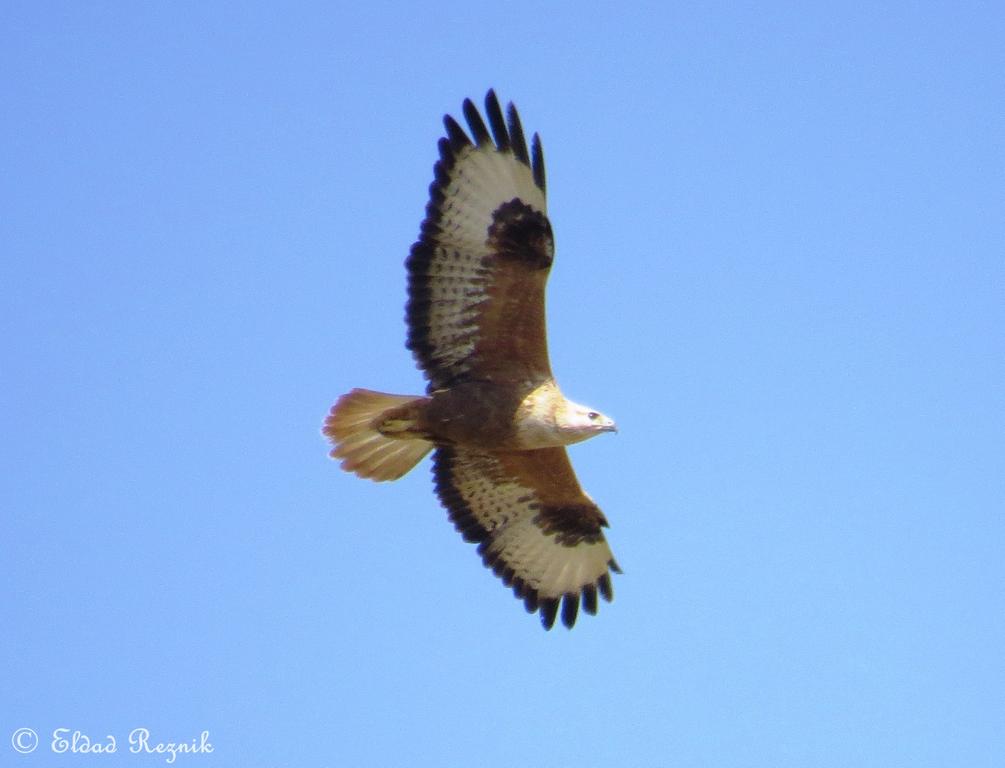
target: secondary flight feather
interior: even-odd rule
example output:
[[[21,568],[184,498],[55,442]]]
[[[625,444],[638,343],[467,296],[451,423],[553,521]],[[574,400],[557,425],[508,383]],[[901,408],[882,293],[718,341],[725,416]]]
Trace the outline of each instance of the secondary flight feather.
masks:
[[[426,396],[394,395],[357,388],[337,399],[322,429],[334,446],[331,452],[345,470],[376,481],[397,480],[432,450],[436,494],[466,541],[476,542],[483,561],[522,601],[529,612],[539,611],[544,628],[550,629],[558,618],[571,629],[580,609],[596,614],[599,599],[612,600],[611,572],[620,572],[604,535],[607,519],[577,481],[565,447],[616,428],[613,419],[564,398],[551,372],[545,326],[545,286],[554,256],[553,232],[547,215],[545,170],[540,138],[535,134],[528,148],[517,110],[509,103],[505,115],[493,90],[485,98],[486,122],[470,99],[462,103],[468,133],[448,114],[420,235],[408,258],[407,344],[428,382]]]

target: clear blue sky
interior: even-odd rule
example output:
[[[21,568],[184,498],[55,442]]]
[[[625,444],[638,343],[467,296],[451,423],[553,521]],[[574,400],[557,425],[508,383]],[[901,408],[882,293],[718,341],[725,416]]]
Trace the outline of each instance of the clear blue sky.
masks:
[[[5,2],[0,14],[0,392],[0,490],[4,629],[0,634],[0,765],[163,765],[125,751],[128,731],[145,726],[157,741],[189,741],[208,729],[214,754],[178,756],[188,766],[911,766],[1005,766],[1005,14],[996,3],[884,4],[835,9],[833,3],[615,4],[329,3],[283,4]],[[423,382],[403,345],[404,259],[423,215],[443,114],[492,87],[519,106],[526,128],[543,136],[557,249],[548,302],[553,363],[565,393],[617,417],[621,431],[571,449],[580,479],[611,520],[610,541],[625,573],[614,581],[616,600],[569,631],[543,632],[453,531],[433,494],[427,463],[398,483],[375,485],[342,473],[327,457],[319,423],[336,396],[354,386],[419,393]],[[60,726],[119,741],[115,756],[51,755],[51,732]],[[43,741],[36,753],[17,755],[9,735],[31,726]]]

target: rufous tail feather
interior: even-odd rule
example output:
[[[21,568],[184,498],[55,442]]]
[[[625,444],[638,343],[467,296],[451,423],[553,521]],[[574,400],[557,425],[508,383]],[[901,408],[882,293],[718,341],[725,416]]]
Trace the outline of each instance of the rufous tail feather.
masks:
[[[362,389],[354,389],[338,399],[325,420],[322,432],[335,445],[329,455],[335,459],[341,459],[341,468],[360,477],[380,481],[396,480],[407,473],[435,446],[417,431],[418,411],[428,398],[388,394]]]

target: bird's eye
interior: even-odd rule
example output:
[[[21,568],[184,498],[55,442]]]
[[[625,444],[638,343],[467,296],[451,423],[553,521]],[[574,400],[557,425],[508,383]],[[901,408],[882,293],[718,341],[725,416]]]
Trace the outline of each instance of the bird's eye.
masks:
[[[591,411],[587,414],[588,418],[592,421],[596,421],[599,417],[599,413]]]

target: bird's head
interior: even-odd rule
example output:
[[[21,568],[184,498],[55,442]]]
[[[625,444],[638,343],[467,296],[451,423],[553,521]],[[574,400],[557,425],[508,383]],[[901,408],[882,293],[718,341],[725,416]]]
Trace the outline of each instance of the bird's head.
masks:
[[[614,420],[599,412],[588,407],[566,400],[556,420],[559,429],[570,439],[570,443],[583,441],[604,432],[616,432],[617,428]]]

